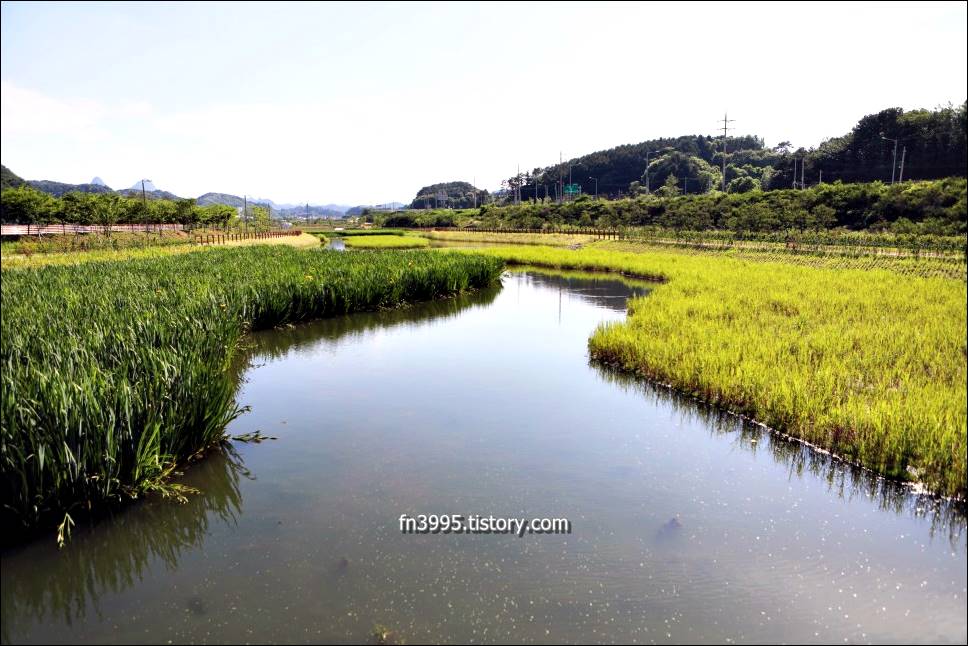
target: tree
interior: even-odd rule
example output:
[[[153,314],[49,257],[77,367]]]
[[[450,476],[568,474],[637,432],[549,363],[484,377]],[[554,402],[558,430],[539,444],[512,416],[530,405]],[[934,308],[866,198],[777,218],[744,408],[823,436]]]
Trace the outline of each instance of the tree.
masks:
[[[121,208],[121,197],[114,193],[104,193],[98,195],[95,199],[95,222],[104,227],[107,234],[111,234],[111,227],[117,223]]]
[[[684,177],[689,178],[689,188],[694,188],[695,192],[702,193],[707,192],[720,182],[720,172],[703,159],[676,151],[672,151],[650,163],[648,169],[649,181],[653,186],[660,183],[665,184],[669,175],[673,175],[678,178]],[[646,181],[643,173],[642,182]]]
[[[663,186],[654,193],[660,197],[674,197],[680,194],[680,190],[678,184],[678,179],[673,173],[666,176]]]
[[[760,182],[753,178],[745,175],[743,176],[739,176],[729,182],[727,186],[727,193],[746,193],[751,191],[760,189]]]
[[[0,199],[0,212],[2,212],[2,222],[7,223],[34,224],[46,224],[54,219],[56,204],[55,198],[36,190],[26,185],[22,185],[16,188],[4,190]]]
[[[264,206],[255,206],[250,209],[251,224],[255,229],[257,231],[268,231],[270,228],[271,221],[268,208]]]
[[[177,222],[184,225],[189,225],[197,222],[198,218],[196,211],[196,201],[193,197],[189,199],[183,199],[176,201],[175,216]]]

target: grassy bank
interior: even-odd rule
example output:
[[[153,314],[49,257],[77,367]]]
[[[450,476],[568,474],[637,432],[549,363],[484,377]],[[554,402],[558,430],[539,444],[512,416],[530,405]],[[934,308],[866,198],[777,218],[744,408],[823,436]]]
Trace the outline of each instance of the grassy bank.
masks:
[[[625,252],[642,253],[656,251],[666,253],[672,251],[676,254],[737,259],[759,262],[770,262],[831,269],[885,270],[912,276],[950,278],[964,280],[968,277],[968,267],[963,258],[947,256],[915,256],[884,253],[870,254],[852,254],[784,248],[762,249],[739,247],[678,247],[673,250],[669,246],[636,241],[602,241],[594,244],[598,249]]]
[[[411,249],[425,247],[429,246],[429,240],[425,238],[413,236],[395,235],[367,235],[363,236],[351,236],[343,238],[346,247],[357,249]]]
[[[376,309],[448,295],[490,284],[498,275],[502,264],[495,258],[407,251],[391,254],[345,254],[268,245],[192,253],[3,271],[0,355],[2,359],[2,499],[8,532],[65,519],[64,513],[159,489],[166,493],[164,482],[174,465],[221,439],[226,425],[238,413],[229,366],[240,338],[247,330],[353,311]]]
[[[829,450],[887,476],[916,480],[940,494],[966,495],[966,284],[960,280],[906,276],[892,271],[818,268],[791,264],[658,251],[633,253],[594,248],[575,251],[545,247],[504,247],[477,250],[508,261],[571,269],[613,270],[667,281],[647,297],[630,302],[628,320],[596,329],[588,344],[594,357],[748,415],[772,427]]]
[[[208,251],[218,247],[259,246],[275,245],[302,248],[318,247],[322,244],[321,239],[314,235],[304,233],[298,236],[291,236],[257,239],[235,240],[218,245],[203,245],[193,244],[134,247],[122,249],[106,249],[90,251],[79,251],[31,255],[12,254],[0,256],[0,263],[3,269],[32,268],[54,265],[69,265],[82,263],[157,258],[186,253]]]
[[[596,240],[595,236],[577,233],[573,234],[561,233],[490,233],[467,231],[417,231],[416,234],[434,240],[461,242],[479,242],[511,244],[530,244],[556,246],[566,246],[587,244]]]

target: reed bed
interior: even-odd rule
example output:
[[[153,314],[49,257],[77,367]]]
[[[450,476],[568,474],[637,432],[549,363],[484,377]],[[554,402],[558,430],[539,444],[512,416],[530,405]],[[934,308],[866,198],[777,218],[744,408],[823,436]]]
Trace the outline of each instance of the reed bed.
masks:
[[[656,251],[631,253],[592,248],[575,251],[545,247],[502,247],[474,250],[511,262],[572,269],[617,271],[665,281],[648,296],[630,301],[628,319],[598,327],[588,342],[593,357],[751,417],[771,427],[807,441],[886,476],[914,481],[939,494],[964,497],[966,492],[966,372],[966,283],[964,281],[903,275],[893,271],[820,268],[715,256]]]
[[[546,233],[492,232],[456,231],[451,230],[445,231],[418,231],[414,234],[436,240],[458,242],[476,242],[499,243],[511,245],[527,244],[532,245],[561,246],[572,246],[593,243],[597,238],[593,235],[578,233]]]
[[[412,236],[396,235],[378,235],[348,236],[343,238],[346,247],[357,249],[408,249],[425,247],[429,246],[429,240],[425,238]]]
[[[807,250],[774,249],[770,250],[735,247],[679,247],[674,250],[677,254],[724,257],[756,261],[777,262],[810,267],[834,269],[859,269],[863,270],[882,269],[913,276],[949,278],[963,280],[968,279],[968,269],[964,257],[925,255],[917,256],[882,253],[871,254],[867,253],[850,254]],[[636,241],[599,241],[595,246],[606,250],[640,253],[648,251],[670,251],[669,247]]]
[[[0,420],[3,512],[8,532],[63,520],[61,530],[69,529],[69,513],[155,490],[179,496],[179,491],[164,483],[174,466],[223,439],[226,424],[240,413],[234,398],[236,383],[229,368],[241,338],[249,330],[355,311],[379,309],[458,293],[490,284],[500,275],[502,262],[495,258],[410,251],[388,254],[349,254],[319,250],[302,251],[280,246],[211,249],[204,252],[2,271],[1,355],[2,359],[2,416]]]

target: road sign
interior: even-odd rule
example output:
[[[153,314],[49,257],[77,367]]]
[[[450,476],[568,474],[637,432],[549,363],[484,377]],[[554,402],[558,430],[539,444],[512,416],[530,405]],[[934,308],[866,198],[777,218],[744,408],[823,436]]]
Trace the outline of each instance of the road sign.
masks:
[[[580,184],[567,184],[564,188],[565,194],[577,194],[581,192],[581,188]]]

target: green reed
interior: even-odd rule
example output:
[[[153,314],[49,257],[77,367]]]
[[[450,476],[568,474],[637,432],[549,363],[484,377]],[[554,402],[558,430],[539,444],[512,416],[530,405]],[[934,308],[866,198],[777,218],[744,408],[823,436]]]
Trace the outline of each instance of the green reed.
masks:
[[[498,259],[415,251],[357,254],[263,246],[29,269],[4,269],[2,274],[0,442],[4,517],[12,531],[62,519],[69,529],[69,512],[152,491],[181,495],[165,483],[174,466],[223,439],[226,425],[241,412],[235,401],[236,386],[230,367],[241,337],[249,330],[356,311],[374,310],[458,293],[490,284],[500,275],[502,264]]]

